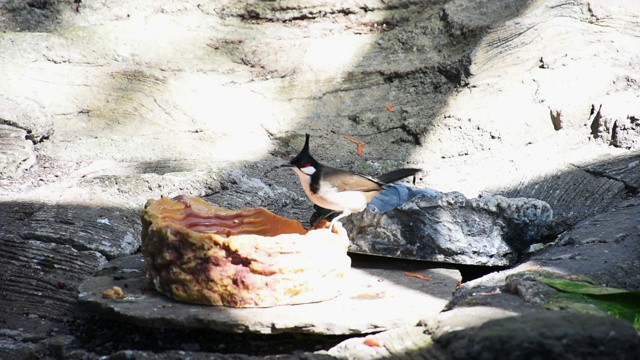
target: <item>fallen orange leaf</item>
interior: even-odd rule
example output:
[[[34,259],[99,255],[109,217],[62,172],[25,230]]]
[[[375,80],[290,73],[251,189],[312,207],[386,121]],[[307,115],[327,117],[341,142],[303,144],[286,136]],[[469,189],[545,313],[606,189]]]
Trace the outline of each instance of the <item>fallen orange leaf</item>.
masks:
[[[369,337],[365,337],[364,342],[365,345],[372,347],[379,347],[383,345],[376,339],[372,337],[368,336]]]
[[[344,138],[349,141],[354,143],[357,144],[357,155],[360,156],[362,155],[365,144],[365,142],[359,141],[350,136],[346,135],[344,135]]]
[[[386,109],[390,112],[394,112],[394,108],[389,104],[387,102],[386,106]]]
[[[409,272],[405,272],[404,275],[408,277],[412,277],[420,279],[426,281],[430,281],[430,278],[426,276],[417,273]]]

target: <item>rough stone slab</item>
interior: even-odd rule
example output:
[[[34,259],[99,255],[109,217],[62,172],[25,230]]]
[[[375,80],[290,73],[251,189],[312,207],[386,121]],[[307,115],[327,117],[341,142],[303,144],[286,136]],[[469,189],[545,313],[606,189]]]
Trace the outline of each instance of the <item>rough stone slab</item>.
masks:
[[[327,157],[343,168],[351,168],[355,158],[371,167],[390,159],[405,161],[414,148],[412,138],[418,138],[426,155],[411,159],[422,164],[445,156],[447,168],[458,156],[472,163],[476,160],[464,155],[487,150],[498,150],[472,171],[452,170],[454,178],[433,177],[453,187],[445,191],[463,191],[459,183],[484,191],[509,188],[511,175],[522,195],[546,200],[569,224],[606,210],[629,193],[617,180],[586,173],[572,166],[553,167],[554,162],[539,155],[513,164],[510,156],[574,128],[577,139],[589,138],[589,107],[603,103],[603,110],[616,109],[632,115],[626,108],[608,107],[601,96],[626,91],[638,93],[637,48],[640,31],[637,2],[631,1],[515,1],[522,11],[501,10],[502,1],[469,0],[467,7],[453,8],[465,0],[448,2],[445,17],[439,4],[429,17],[431,3],[404,1],[380,3],[376,0],[340,2],[334,6],[320,3],[319,10],[288,11],[293,22],[252,21],[251,6],[288,6],[279,2],[229,2],[224,8],[196,1],[152,5],[119,0],[69,5],[65,2],[2,2],[10,8],[0,25],[6,32],[0,39],[0,66],[6,76],[0,84],[0,92],[11,104],[0,101],[0,117],[19,123],[24,130],[32,112],[22,99],[41,106],[56,122],[56,133],[38,147],[39,155],[48,154],[57,159],[106,159],[147,161],[192,158],[195,148],[207,163],[241,158],[250,152],[262,161],[261,149],[270,148],[284,160],[288,155],[281,142],[288,131],[333,131],[350,135],[382,133],[360,139],[368,143],[362,158],[356,156],[354,147],[342,146],[334,136],[324,136]],[[635,256],[628,247],[636,233],[610,239],[589,236],[566,238],[565,245],[546,253],[545,263],[563,269],[606,268],[602,262],[617,263],[614,255]],[[434,69],[455,72],[456,68],[441,59],[457,58],[471,52],[473,66],[459,65],[459,73],[473,72],[467,87],[451,93],[453,86]],[[266,141],[267,136],[247,136],[247,129],[267,129],[271,146],[252,146],[238,154],[224,145]],[[163,71],[164,86],[121,76],[139,69],[145,72]],[[256,119],[256,122],[231,122],[240,135],[219,136],[218,119]],[[611,280],[624,280],[639,272],[620,265],[620,273],[610,273]],[[567,159],[568,144],[560,142],[549,147],[557,158]],[[489,26],[479,49],[467,30],[482,29]],[[550,110],[560,114],[564,127],[556,133],[549,118]],[[273,182],[297,190],[299,185],[283,176]],[[379,33],[370,24],[386,24],[395,28]],[[150,118],[162,124],[141,134]],[[598,159],[598,152],[585,148],[585,158]],[[495,177],[495,186],[480,187],[487,177]],[[359,13],[342,16],[339,9],[356,9]],[[30,117],[38,126],[52,118]],[[355,33],[354,25],[374,33]],[[395,108],[395,113],[383,109],[387,102]],[[312,55],[329,53],[329,61]],[[1,116],[8,109],[19,116]],[[279,14],[260,12],[278,20]],[[67,195],[63,189],[49,196]],[[543,165],[531,167],[536,158]],[[167,138],[180,145],[168,146]],[[504,161],[503,167],[487,166]],[[234,15],[225,19],[219,11]],[[150,350],[139,357],[154,356]],[[478,299],[507,298],[503,295]]]
[[[39,142],[43,139],[49,137],[53,132],[53,120],[51,114],[34,100],[28,97],[12,96],[10,97],[0,93],[0,124],[5,124],[20,129],[24,130],[27,134],[26,138],[35,142]]]
[[[638,220],[640,216],[640,197],[636,196],[623,202],[612,208],[607,212],[588,218],[576,224],[574,228],[562,234],[554,244],[533,255],[528,262],[529,266],[536,265],[556,269],[567,275],[575,274],[584,275],[597,281],[602,285],[630,290],[636,290],[640,288],[640,230]]]
[[[514,0],[482,1],[456,0],[447,3],[444,7],[448,22],[464,31],[476,31],[484,29],[496,23],[502,22],[516,16],[530,1],[524,0],[512,1]]]
[[[36,350],[37,345],[26,341],[22,334],[17,332],[10,334],[11,335],[0,332],[0,358],[5,359],[17,359],[33,357]],[[38,340],[42,339],[41,336]]]
[[[592,114],[590,118],[590,124],[591,136],[598,142],[621,148],[630,149],[637,149],[640,144],[640,105],[637,100],[637,95],[631,91],[626,91],[605,96],[599,99],[599,104],[592,104]]]
[[[424,327],[412,326],[414,327],[403,327],[364,337],[355,337],[344,341],[325,352],[318,352],[315,354],[327,354],[339,359],[386,359],[390,358],[423,359],[437,359],[441,357],[432,347],[433,342],[431,337]]]
[[[178,359],[201,360],[209,360],[213,359],[220,360],[307,360],[336,360],[331,356],[323,354],[304,353],[292,354],[281,354],[270,356],[254,356],[239,354],[228,354],[186,351],[172,351],[158,352],[131,350],[124,350],[112,354],[100,357],[100,360],[119,360],[123,359],[132,360],[174,360]],[[80,355],[78,358],[82,358]]]
[[[24,171],[33,165],[37,161],[32,142],[26,139],[27,131],[11,126],[3,125],[0,118],[0,179],[5,178],[13,178],[20,177]]]
[[[640,198],[636,197],[621,203],[605,213],[590,217],[576,224],[574,228],[561,235],[556,242],[531,255],[528,261],[510,269],[492,273],[462,284],[447,307],[453,309],[477,305],[497,307],[522,314],[536,310],[557,292],[547,285],[543,286],[534,279],[539,276],[567,278],[571,275],[584,276],[604,286],[633,290],[640,288],[640,238],[638,232],[638,219],[640,215]],[[487,295],[497,290],[497,295]]]
[[[10,235],[3,234],[0,229],[0,253],[2,257],[0,276],[0,358],[21,358],[35,349],[28,343],[35,343],[65,330],[70,319],[77,314],[77,286],[106,262],[104,256],[92,251],[77,251],[69,246],[26,240]]]
[[[500,196],[486,196],[476,199],[468,199],[459,193],[443,193],[433,190],[426,189],[425,197],[414,198],[395,209],[382,213],[374,213],[368,210],[352,215],[344,220],[344,225],[348,232],[351,241],[349,250],[354,252],[385,256],[470,265],[501,266],[514,264],[520,255],[526,252],[532,243],[537,241],[546,234],[544,229],[552,222],[553,212],[549,204],[535,199],[519,198],[511,199]]]
[[[543,142],[530,145],[518,151],[510,152],[489,153],[456,159],[448,159],[434,164],[423,181],[419,186],[433,188],[442,191],[458,191],[471,198],[484,194],[496,194],[511,198],[525,197],[539,199],[548,203],[554,211],[554,233],[560,233],[567,230],[578,221],[605,211],[612,206],[630,195],[627,184],[637,184],[635,174],[639,171],[634,158],[638,153],[591,144],[587,145],[571,144],[575,134],[564,133],[551,137]],[[560,154],[558,148],[565,148]]]
[[[433,264],[372,257],[355,256],[341,295],[333,300],[312,304],[256,309],[242,309],[193,305],[177,302],[152,290],[145,280],[144,262],[140,254],[116,259],[106,264],[101,274],[84,282],[79,289],[79,301],[100,314],[144,326],[155,327],[204,328],[228,332],[252,332],[269,334],[287,332],[330,334],[348,334],[369,333],[402,326],[415,325],[421,319],[434,317],[444,308],[461,277],[459,272],[450,268],[436,267]],[[102,299],[102,292],[114,286],[122,287],[126,295],[123,300]],[[416,273],[429,277],[430,281],[408,276],[404,272]]]
[[[593,174],[619,181],[627,187],[627,191],[631,193],[637,192],[640,187],[640,150],[636,150],[623,154],[625,155],[601,157],[598,161],[581,165],[580,167]]]
[[[432,334],[433,339],[436,340],[441,336],[448,333],[467,329],[476,328],[489,321],[499,319],[516,316],[518,313],[506,310],[498,307],[484,306],[471,306],[467,307],[461,307],[440,313],[435,321],[424,321],[429,329],[429,333]]]
[[[490,321],[477,328],[451,332],[438,338],[434,343],[447,354],[449,359],[486,359],[498,356],[502,359],[531,359],[536,358],[559,359],[575,359],[636,358],[640,352],[640,338],[636,330],[627,322],[608,316],[589,315],[569,312],[538,311],[515,317],[510,317]]]
[[[51,205],[27,202],[0,202],[0,231],[29,239],[39,240],[72,246],[80,250],[94,250],[110,258],[134,253],[140,245],[139,232],[139,218],[119,208],[114,208],[84,205]]]

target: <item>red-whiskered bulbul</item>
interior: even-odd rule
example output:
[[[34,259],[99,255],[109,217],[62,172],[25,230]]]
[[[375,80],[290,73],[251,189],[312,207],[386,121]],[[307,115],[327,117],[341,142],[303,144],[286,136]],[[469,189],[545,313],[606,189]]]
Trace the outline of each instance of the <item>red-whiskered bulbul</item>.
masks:
[[[330,230],[337,220],[353,213],[363,211],[371,200],[382,191],[385,185],[416,174],[422,169],[408,168],[395,170],[374,178],[361,174],[323,165],[314,159],[309,152],[309,141],[310,135],[306,134],[305,144],[300,153],[285,166],[291,166],[299,177],[306,194],[312,202],[321,207],[342,213],[331,221]]]

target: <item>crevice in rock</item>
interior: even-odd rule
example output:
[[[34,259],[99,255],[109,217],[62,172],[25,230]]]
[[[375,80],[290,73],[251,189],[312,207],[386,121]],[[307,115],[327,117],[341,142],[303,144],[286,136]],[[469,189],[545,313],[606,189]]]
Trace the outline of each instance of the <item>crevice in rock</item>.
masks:
[[[34,8],[40,10],[45,10],[48,8],[52,7],[52,5],[56,2],[52,2],[47,0],[28,0],[27,2],[26,0],[26,5],[31,8]]]
[[[49,134],[43,135],[38,138],[29,130],[27,133],[26,139],[31,141],[34,145],[40,144],[50,139],[51,134]]]
[[[368,133],[354,135],[361,137],[373,136],[392,132],[396,130],[399,130],[403,132],[407,135],[412,138],[412,144],[419,145],[423,144],[420,137],[421,133],[414,131],[409,124],[406,122],[398,126],[393,126],[388,128],[380,129],[379,131]],[[397,140],[397,142],[401,142],[401,140]]]
[[[299,21],[320,19],[338,16],[348,16],[363,13],[369,13],[379,11],[384,11],[405,10],[414,7],[421,9],[428,7],[441,5],[444,2],[438,1],[432,4],[425,4],[421,1],[403,1],[387,3],[383,2],[378,5],[363,3],[346,4],[340,7],[328,5],[324,6],[320,6],[289,5],[285,3],[258,2],[246,7],[243,12],[228,13],[227,16],[234,16],[246,21],[282,22]]]
[[[115,257],[107,254],[103,252],[92,249],[79,242],[65,241],[66,239],[60,237],[41,234],[30,232],[24,232],[19,234],[20,237],[26,240],[32,240],[39,241],[45,243],[50,243],[60,245],[68,246],[79,252],[88,251],[96,251],[109,260],[111,260]],[[64,223],[63,221],[59,221],[60,223]],[[73,225],[72,223],[68,225]]]
[[[418,67],[407,71],[381,71],[379,72],[385,84],[391,84],[400,80],[404,80],[413,76],[426,78],[431,80],[430,84],[433,90],[438,90],[442,88],[444,84],[451,84],[454,88],[467,86],[469,77],[472,75],[470,70],[471,62],[471,57],[470,53],[466,53],[456,58],[440,63],[435,66]]]
[[[471,63],[471,58],[469,54],[465,54],[459,58],[449,62],[439,64],[436,69],[439,74],[446,78],[446,79],[457,87],[463,87],[469,84],[469,79],[472,74],[470,69]]]
[[[130,350],[161,352],[187,350],[223,354],[241,354],[249,356],[265,356],[304,351],[311,352],[321,350],[327,350],[341,342],[353,336],[326,335],[322,336],[311,334],[294,333],[272,334],[265,335],[248,333],[231,333],[198,329],[193,330],[162,328],[158,329],[133,325],[100,317],[86,317],[73,324],[72,332],[86,351],[101,355],[109,355],[119,351]]]
[[[454,266],[461,272],[462,278],[461,283],[465,283],[482,277],[486,275],[508,269],[513,267],[497,266],[490,266],[470,265],[466,265],[458,264]],[[512,266],[515,267],[516,265]]]
[[[22,130],[26,132],[25,139],[31,141],[35,145],[39,144],[49,139],[51,135],[50,133],[41,135],[39,137],[34,134],[33,130],[23,126],[13,121],[5,119],[0,118],[0,125],[5,125],[13,127]]]
[[[585,168],[578,166],[576,167],[581,170],[593,176],[597,177],[606,178],[620,183],[624,185],[625,191],[631,196],[636,196],[639,192],[639,188],[625,181],[610,175],[605,172],[598,170]]]
[[[31,130],[27,128],[22,126],[15,122],[10,120],[0,118],[0,125],[5,125],[17,128],[23,130],[28,133],[31,133]]]

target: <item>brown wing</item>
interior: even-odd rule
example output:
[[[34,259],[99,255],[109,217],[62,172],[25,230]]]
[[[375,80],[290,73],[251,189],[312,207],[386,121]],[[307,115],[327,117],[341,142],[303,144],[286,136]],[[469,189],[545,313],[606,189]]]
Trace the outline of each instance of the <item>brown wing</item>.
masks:
[[[382,189],[382,184],[373,179],[363,175],[349,172],[339,169],[325,166],[323,170],[323,180],[330,182],[340,191],[361,191],[365,192],[374,191],[378,191]]]

